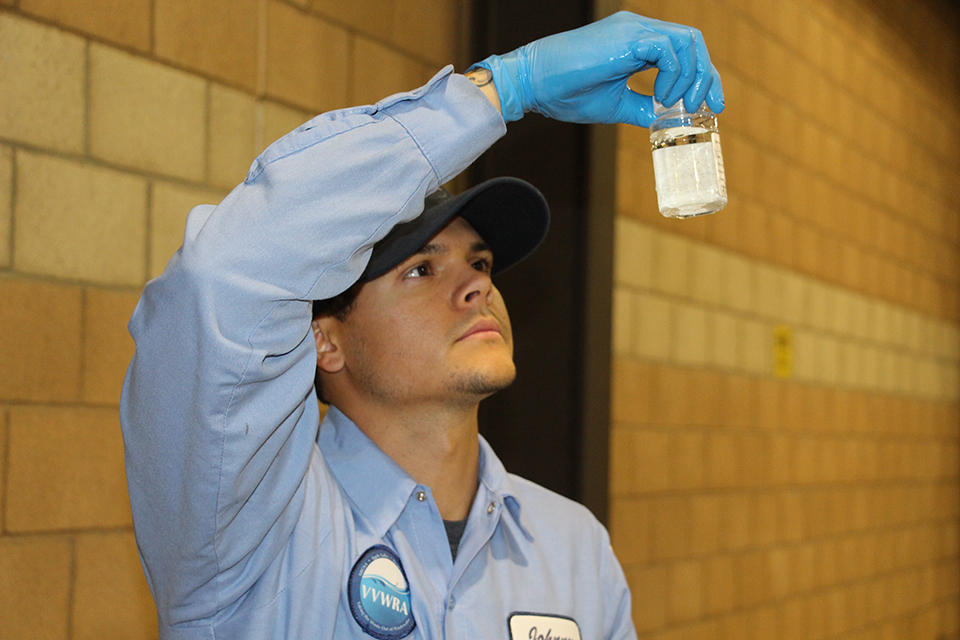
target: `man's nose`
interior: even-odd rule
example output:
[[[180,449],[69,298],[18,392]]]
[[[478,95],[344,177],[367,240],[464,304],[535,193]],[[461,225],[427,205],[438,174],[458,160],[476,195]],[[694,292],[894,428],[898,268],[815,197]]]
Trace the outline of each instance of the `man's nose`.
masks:
[[[478,271],[471,266],[465,276],[465,280],[455,295],[458,305],[467,306],[482,304],[488,304],[492,301],[493,295],[493,285],[489,274],[482,271]]]

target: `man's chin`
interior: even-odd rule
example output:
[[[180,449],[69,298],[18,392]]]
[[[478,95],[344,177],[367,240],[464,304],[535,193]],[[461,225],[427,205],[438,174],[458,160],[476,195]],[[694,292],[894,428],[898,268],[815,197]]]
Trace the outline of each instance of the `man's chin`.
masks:
[[[468,395],[480,400],[508,387],[513,383],[516,377],[516,370],[511,367],[503,371],[495,372],[474,372],[458,380],[458,391],[463,394]]]

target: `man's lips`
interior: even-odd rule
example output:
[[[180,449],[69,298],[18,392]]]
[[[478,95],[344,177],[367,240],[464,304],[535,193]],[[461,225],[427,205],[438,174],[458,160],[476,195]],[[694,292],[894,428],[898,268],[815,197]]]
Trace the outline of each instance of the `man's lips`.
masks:
[[[496,320],[489,318],[482,318],[472,325],[457,341],[472,337],[489,337],[495,335],[500,337],[501,333],[499,324]]]

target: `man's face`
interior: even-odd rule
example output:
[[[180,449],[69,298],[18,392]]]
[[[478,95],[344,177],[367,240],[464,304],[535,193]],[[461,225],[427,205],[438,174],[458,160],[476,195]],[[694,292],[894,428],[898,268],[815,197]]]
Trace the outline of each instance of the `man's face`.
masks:
[[[362,395],[376,401],[403,402],[429,401],[473,404],[510,384],[515,376],[511,327],[502,297],[490,280],[493,254],[465,219],[456,218],[435,236],[419,251],[390,272],[364,285],[352,310],[339,328],[346,380]]]

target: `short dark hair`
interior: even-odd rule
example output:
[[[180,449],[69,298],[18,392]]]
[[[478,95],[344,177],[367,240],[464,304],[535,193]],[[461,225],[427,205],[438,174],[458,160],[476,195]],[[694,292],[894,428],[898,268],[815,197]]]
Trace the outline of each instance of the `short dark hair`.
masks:
[[[313,301],[312,314],[314,320],[321,317],[333,317],[343,323],[354,308],[359,291],[363,288],[364,281],[358,281],[340,294],[328,299]],[[319,366],[315,373],[315,387],[318,398],[322,403],[329,405],[329,400],[324,396]]]

